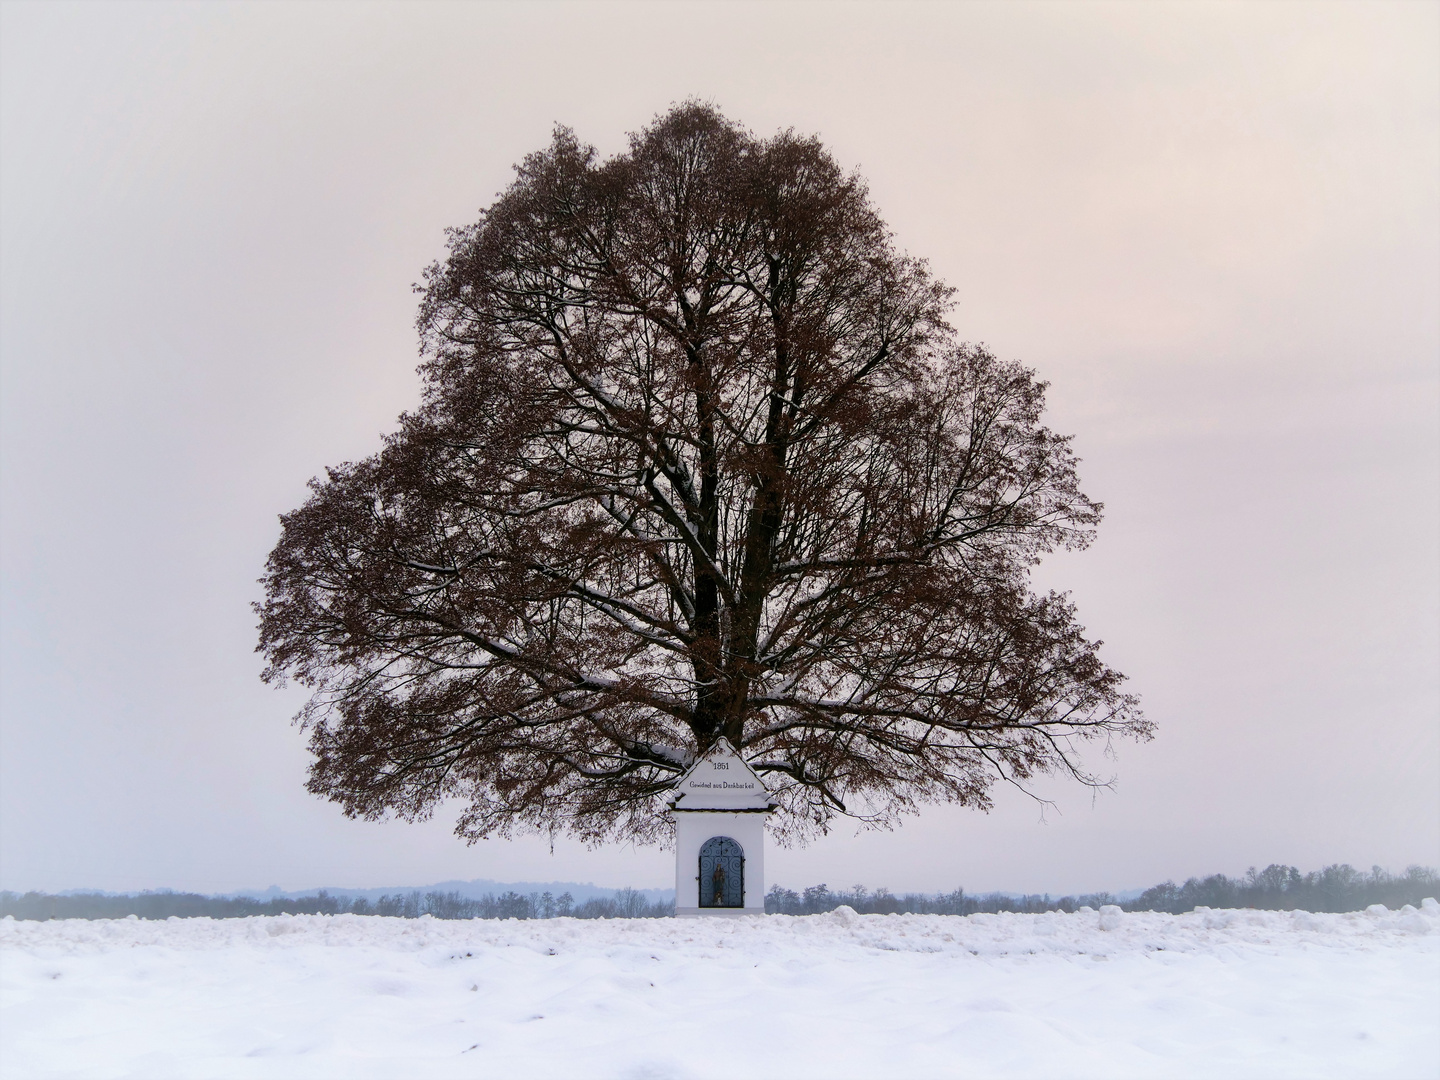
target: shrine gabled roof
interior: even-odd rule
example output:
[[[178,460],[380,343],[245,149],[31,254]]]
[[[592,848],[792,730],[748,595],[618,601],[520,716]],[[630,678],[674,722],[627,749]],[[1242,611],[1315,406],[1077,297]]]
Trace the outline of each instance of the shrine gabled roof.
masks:
[[[673,808],[680,811],[703,810],[755,811],[770,809],[769,792],[760,778],[743,759],[728,740],[722,737],[684,773],[675,785],[676,794],[670,801]]]

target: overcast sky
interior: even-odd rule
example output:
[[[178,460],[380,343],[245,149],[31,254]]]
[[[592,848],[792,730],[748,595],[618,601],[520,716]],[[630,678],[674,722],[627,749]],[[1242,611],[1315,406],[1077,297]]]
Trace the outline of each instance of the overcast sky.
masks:
[[[63,5],[0,5],[0,888],[382,886],[479,877],[667,886],[674,878],[667,852],[520,841],[464,846],[443,821],[360,824],[304,793],[305,738],[288,723],[301,698],[260,684],[251,601],[278,523],[324,466],[367,455],[418,395],[412,283],[443,250],[443,229],[472,221],[560,121],[608,154],[670,103],[698,95],[763,136],[785,126],[820,136],[843,164],[860,169],[899,243],[958,289],[957,329],[1050,380],[1052,425],[1075,434],[1087,491],[1108,505],[1095,547],[1042,566],[1040,583],[1073,591],[1083,619],[1159,726],[1153,744],[1116,746],[1113,792],[1047,787],[1056,807],[1003,793],[993,813],[932,809],[891,834],[837,833],[810,848],[769,852],[770,881],[919,889],[1115,890],[1252,865],[1440,864],[1440,5],[1424,3],[1198,5],[940,4]]]

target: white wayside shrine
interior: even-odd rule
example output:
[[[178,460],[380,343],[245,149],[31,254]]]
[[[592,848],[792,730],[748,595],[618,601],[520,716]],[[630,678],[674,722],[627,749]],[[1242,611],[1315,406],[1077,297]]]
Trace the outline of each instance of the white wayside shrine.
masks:
[[[676,868],[676,913],[677,917],[764,915],[764,827],[768,814],[775,808],[762,781],[738,754],[730,742],[722,737],[678,780],[669,815],[675,826]]]

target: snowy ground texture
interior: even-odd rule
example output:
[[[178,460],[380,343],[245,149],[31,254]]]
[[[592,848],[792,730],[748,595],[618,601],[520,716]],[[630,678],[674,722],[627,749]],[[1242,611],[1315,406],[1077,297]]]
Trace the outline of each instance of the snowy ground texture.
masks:
[[[847,907],[822,916],[687,920],[447,922],[339,915],[145,921],[0,922],[0,1077],[288,1078],[559,1077],[631,1078],[1130,1077],[1440,1077],[1440,906],[1428,899],[1423,909],[1342,914],[1202,910],[1179,916],[1103,909],[1070,915],[858,916]]]

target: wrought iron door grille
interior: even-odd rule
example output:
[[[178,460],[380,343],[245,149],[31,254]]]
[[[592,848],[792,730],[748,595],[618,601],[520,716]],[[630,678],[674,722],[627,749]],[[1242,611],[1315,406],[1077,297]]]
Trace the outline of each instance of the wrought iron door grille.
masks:
[[[699,858],[699,907],[744,908],[744,887],[743,883],[744,861],[743,848],[730,837],[712,837],[701,846]]]

